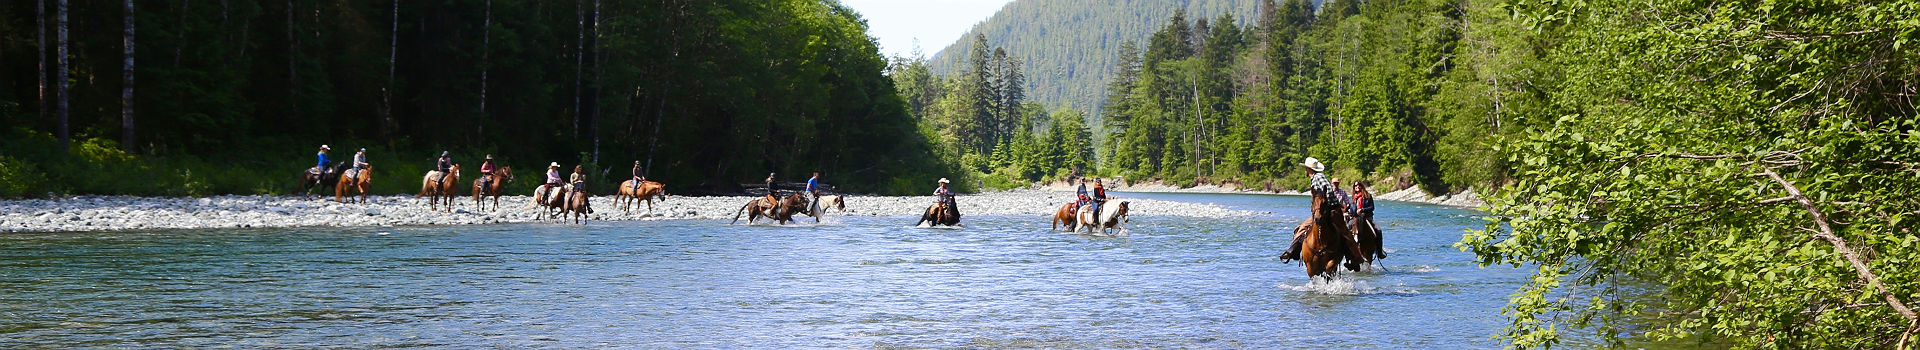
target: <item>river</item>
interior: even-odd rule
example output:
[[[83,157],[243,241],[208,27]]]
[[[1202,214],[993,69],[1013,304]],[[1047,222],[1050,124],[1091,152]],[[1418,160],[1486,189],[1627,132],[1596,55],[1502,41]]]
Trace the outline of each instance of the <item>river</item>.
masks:
[[[1252,218],[1133,217],[1128,234],[1111,237],[1053,233],[1042,215],[966,216],[963,229],[911,228],[913,217],[831,217],[823,224],[734,226],[708,220],[462,226],[11,234],[0,237],[0,347],[332,347],[789,348],[793,347],[1090,348],[1488,348],[1502,345],[1490,337],[1509,323],[1498,311],[1528,275],[1523,269],[1475,267],[1470,254],[1451,247],[1466,229],[1485,225],[1471,209],[1381,201],[1377,214],[1390,256],[1379,271],[1352,273],[1331,283],[1310,283],[1299,264],[1277,261],[1293,226],[1306,214],[1304,196],[1115,193],[1119,196],[1209,203],[1269,213]]]

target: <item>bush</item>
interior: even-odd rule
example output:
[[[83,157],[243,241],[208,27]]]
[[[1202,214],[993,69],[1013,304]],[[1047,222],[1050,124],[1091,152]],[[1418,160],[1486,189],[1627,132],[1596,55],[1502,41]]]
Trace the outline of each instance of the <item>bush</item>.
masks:
[[[34,194],[34,190],[44,187],[47,180],[34,165],[6,156],[0,156],[0,198],[7,198],[30,197]]]

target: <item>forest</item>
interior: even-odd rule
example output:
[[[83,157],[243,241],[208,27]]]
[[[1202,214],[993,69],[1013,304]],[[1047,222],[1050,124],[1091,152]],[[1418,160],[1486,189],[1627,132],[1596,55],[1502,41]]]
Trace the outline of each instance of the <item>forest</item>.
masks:
[[[649,175],[682,191],[727,191],[776,171],[783,180],[797,181],[813,170],[846,190],[879,193],[919,193],[957,166],[936,154],[884,71],[887,66],[858,13],[834,1],[549,1],[503,0],[196,1],[0,0],[0,134],[0,197],[82,194],[184,195],[286,193],[323,143],[332,146],[334,161],[344,161],[362,147],[382,174],[405,175],[375,182],[377,193],[405,193],[416,184],[401,180],[425,172],[442,150],[471,167],[490,154],[525,177],[536,175],[549,162],[585,166],[593,177],[623,178],[637,160]]]
[[[1836,2],[1804,0],[1755,1],[1331,0],[1317,7],[1305,0],[1264,1],[1251,26],[1225,14],[1206,22],[1176,12],[1147,41],[1123,43],[1099,113],[1092,115],[1099,173],[1184,184],[1235,183],[1257,189],[1300,189],[1306,184],[1298,163],[1307,156],[1325,160],[1336,177],[1376,179],[1383,191],[1415,185],[1435,194],[1473,189],[1487,198],[1487,226],[1467,232],[1456,247],[1472,253],[1481,265],[1534,269],[1534,276],[1501,311],[1514,321],[1500,338],[1522,348],[1553,347],[1573,335],[1617,346],[1645,342],[1701,343],[1749,348],[1911,348],[1920,337],[1920,318],[1909,304],[1920,297],[1920,131],[1915,98],[1920,88],[1920,3],[1909,1]]]

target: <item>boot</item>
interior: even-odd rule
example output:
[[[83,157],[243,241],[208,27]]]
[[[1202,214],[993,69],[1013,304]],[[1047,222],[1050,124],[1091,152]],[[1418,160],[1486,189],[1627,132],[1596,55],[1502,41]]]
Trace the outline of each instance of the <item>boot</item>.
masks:
[[[1304,236],[1296,236],[1293,241],[1290,247],[1281,255],[1281,259],[1284,261],[1300,260],[1299,254]]]

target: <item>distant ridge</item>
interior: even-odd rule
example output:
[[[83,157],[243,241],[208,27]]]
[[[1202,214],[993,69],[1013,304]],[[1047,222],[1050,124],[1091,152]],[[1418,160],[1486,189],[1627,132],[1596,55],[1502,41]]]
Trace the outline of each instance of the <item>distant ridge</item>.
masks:
[[[978,24],[930,58],[930,63],[935,74],[948,75],[958,70],[966,48],[971,45],[976,34],[985,34],[989,45],[1006,48],[1009,53],[1025,61],[1028,100],[1052,107],[1069,106],[1093,115],[1098,109],[1120,46],[1124,40],[1134,40],[1144,47],[1147,38],[1166,23],[1177,9],[1187,9],[1189,21],[1206,19],[1210,22],[1223,13],[1232,13],[1238,26],[1255,22],[1260,0],[1016,0],[1005,6],[992,17]]]

